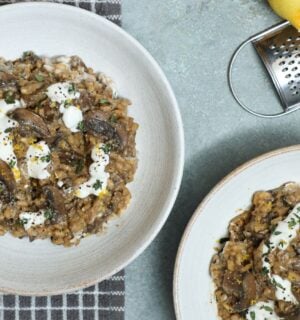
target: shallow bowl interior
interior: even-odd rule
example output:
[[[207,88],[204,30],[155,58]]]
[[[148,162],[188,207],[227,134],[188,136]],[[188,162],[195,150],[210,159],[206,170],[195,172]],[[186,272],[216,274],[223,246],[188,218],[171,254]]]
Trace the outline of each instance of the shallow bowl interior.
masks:
[[[20,56],[23,51],[32,50],[40,55],[78,55],[95,70],[105,72],[115,80],[120,94],[131,99],[133,103],[130,113],[140,125],[137,137],[137,144],[139,163],[135,181],[129,185],[133,198],[128,209],[121,218],[112,222],[106,233],[100,236],[93,236],[83,240],[78,247],[67,249],[53,245],[48,241],[35,241],[31,243],[26,239],[16,239],[8,235],[0,238],[0,290],[14,293],[43,295],[69,291],[92,284],[105,278],[121,269],[135,257],[150,243],[165,221],[176,197],[181,179],[183,164],[183,137],[181,121],[175,98],[165,77],[158,66],[148,53],[133,39],[118,27],[98,16],[87,11],[69,6],[45,3],[29,3],[5,6],[0,8],[0,22],[1,56],[12,59]]]
[[[292,181],[300,182],[300,145],[278,150],[259,157],[247,163],[234,171],[224,179],[213,189],[196,210],[185,232],[181,242],[177,257],[174,276],[174,301],[177,318],[179,320],[218,319],[213,292],[213,285],[209,273],[209,264],[214,253],[214,249],[218,244],[218,240],[226,234],[229,221],[238,214],[241,209],[245,209],[250,205],[252,196],[255,191],[272,189],[278,187],[284,183]]]

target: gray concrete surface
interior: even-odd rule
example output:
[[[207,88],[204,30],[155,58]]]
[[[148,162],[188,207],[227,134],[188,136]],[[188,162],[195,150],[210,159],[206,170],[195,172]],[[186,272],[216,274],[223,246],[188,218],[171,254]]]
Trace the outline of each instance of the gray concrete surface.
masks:
[[[181,190],[175,206],[165,226],[150,247],[126,269],[127,276],[126,287],[126,320],[166,320],[175,319],[172,300],[172,287],[173,267],[178,246],[185,227],[198,204],[214,185],[234,168],[257,155],[281,147],[300,143],[300,112],[279,120],[264,120],[249,115],[237,106],[228,89],[226,75],[228,62],[233,51],[240,42],[255,33],[272,25],[280,20],[267,8],[266,0],[123,0],[123,27],[146,47],[160,64],[168,77],[175,91],[180,107],[185,129],[186,157],[184,176]],[[239,63],[235,78],[247,101],[266,110],[276,110],[278,101],[260,64],[252,51],[248,50]]]

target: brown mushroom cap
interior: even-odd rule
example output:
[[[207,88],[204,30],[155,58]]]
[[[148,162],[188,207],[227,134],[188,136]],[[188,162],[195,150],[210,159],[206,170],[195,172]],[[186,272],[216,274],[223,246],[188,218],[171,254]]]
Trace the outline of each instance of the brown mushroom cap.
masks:
[[[20,126],[21,132],[26,135],[28,134],[32,134],[32,130],[38,138],[45,138],[49,137],[50,133],[49,129],[44,121],[40,116],[29,110],[24,108],[19,108],[21,109],[16,109],[11,113],[11,117],[14,119],[19,122]]]
[[[66,210],[63,196],[59,190],[59,189],[54,186],[45,186],[43,189],[46,196],[48,202],[50,206],[54,211],[60,215],[66,215]]]
[[[2,160],[0,160],[0,181],[3,182],[10,193],[12,193],[15,191],[16,187],[16,182],[12,171],[8,164]]]
[[[91,111],[84,115],[84,126],[87,131],[88,132],[97,136],[105,136],[109,140],[114,140],[114,144],[119,148],[123,148],[127,143],[127,134],[125,129],[119,124],[113,125],[109,122],[108,115],[103,112],[99,110]]]
[[[4,188],[3,192],[1,194],[1,200],[8,202],[11,200],[16,189],[16,182],[13,174],[10,167],[9,167],[7,163],[2,160],[0,160],[0,181],[2,185]]]
[[[251,273],[246,273],[244,276],[242,284],[242,298],[235,303],[232,309],[236,312],[241,312],[247,309],[251,306],[251,302],[255,300],[256,296],[256,281],[254,275]]]

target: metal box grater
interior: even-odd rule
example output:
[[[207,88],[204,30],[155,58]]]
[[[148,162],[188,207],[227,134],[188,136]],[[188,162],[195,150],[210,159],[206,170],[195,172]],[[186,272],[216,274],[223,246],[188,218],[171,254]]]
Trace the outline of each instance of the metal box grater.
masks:
[[[250,38],[241,44],[235,52],[230,63],[228,76],[230,89],[237,102],[247,111],[254,115],[266,118],[274,118],[282,116],[298,110],[300,107],[300,33],[288,22],[284,22],[258,34]],[[273,115],[262,114],[254,111],[244,104],[238,96],[233,85],[232,76],[233,66],[237,57],[243,48],[250,43],[252,43],[263,62],[273,82],[282,103],[284,111]]]

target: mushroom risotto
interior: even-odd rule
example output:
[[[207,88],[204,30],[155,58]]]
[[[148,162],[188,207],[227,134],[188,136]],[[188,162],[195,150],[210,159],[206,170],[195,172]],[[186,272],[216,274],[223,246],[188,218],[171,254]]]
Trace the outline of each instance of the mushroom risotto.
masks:
[[[14,61],[0,60],[0,235],[8,232],[19,238],[28,236],[30,240],[50,238],[54,244],[67,246],[78,244],[82,237],[100,232],[109,218],[120,214],[130,201],[130,193],[125,185],[132,180],[137,166],[135,144],[135,136],[138,125],[127,114],[127,109],[130,104],[129,100],[118,97],[113,81],[102,73],[97,74],[90,68],[86,67],[82,60],[76,56],[69,57],[45,58],[40,57],[31,52],[25,52],[22,58]]]
[[[216,288],[215,294],[220,318],[224,320],[269,320],[273,319],[294,320],[300,320],[300,185],[293,183],[289,183],[273,190],[256,192],[253,197],[251,207],[231,220],[228,227],[228,236],[220,240],[220,247],[211,262],[210,271]]]

